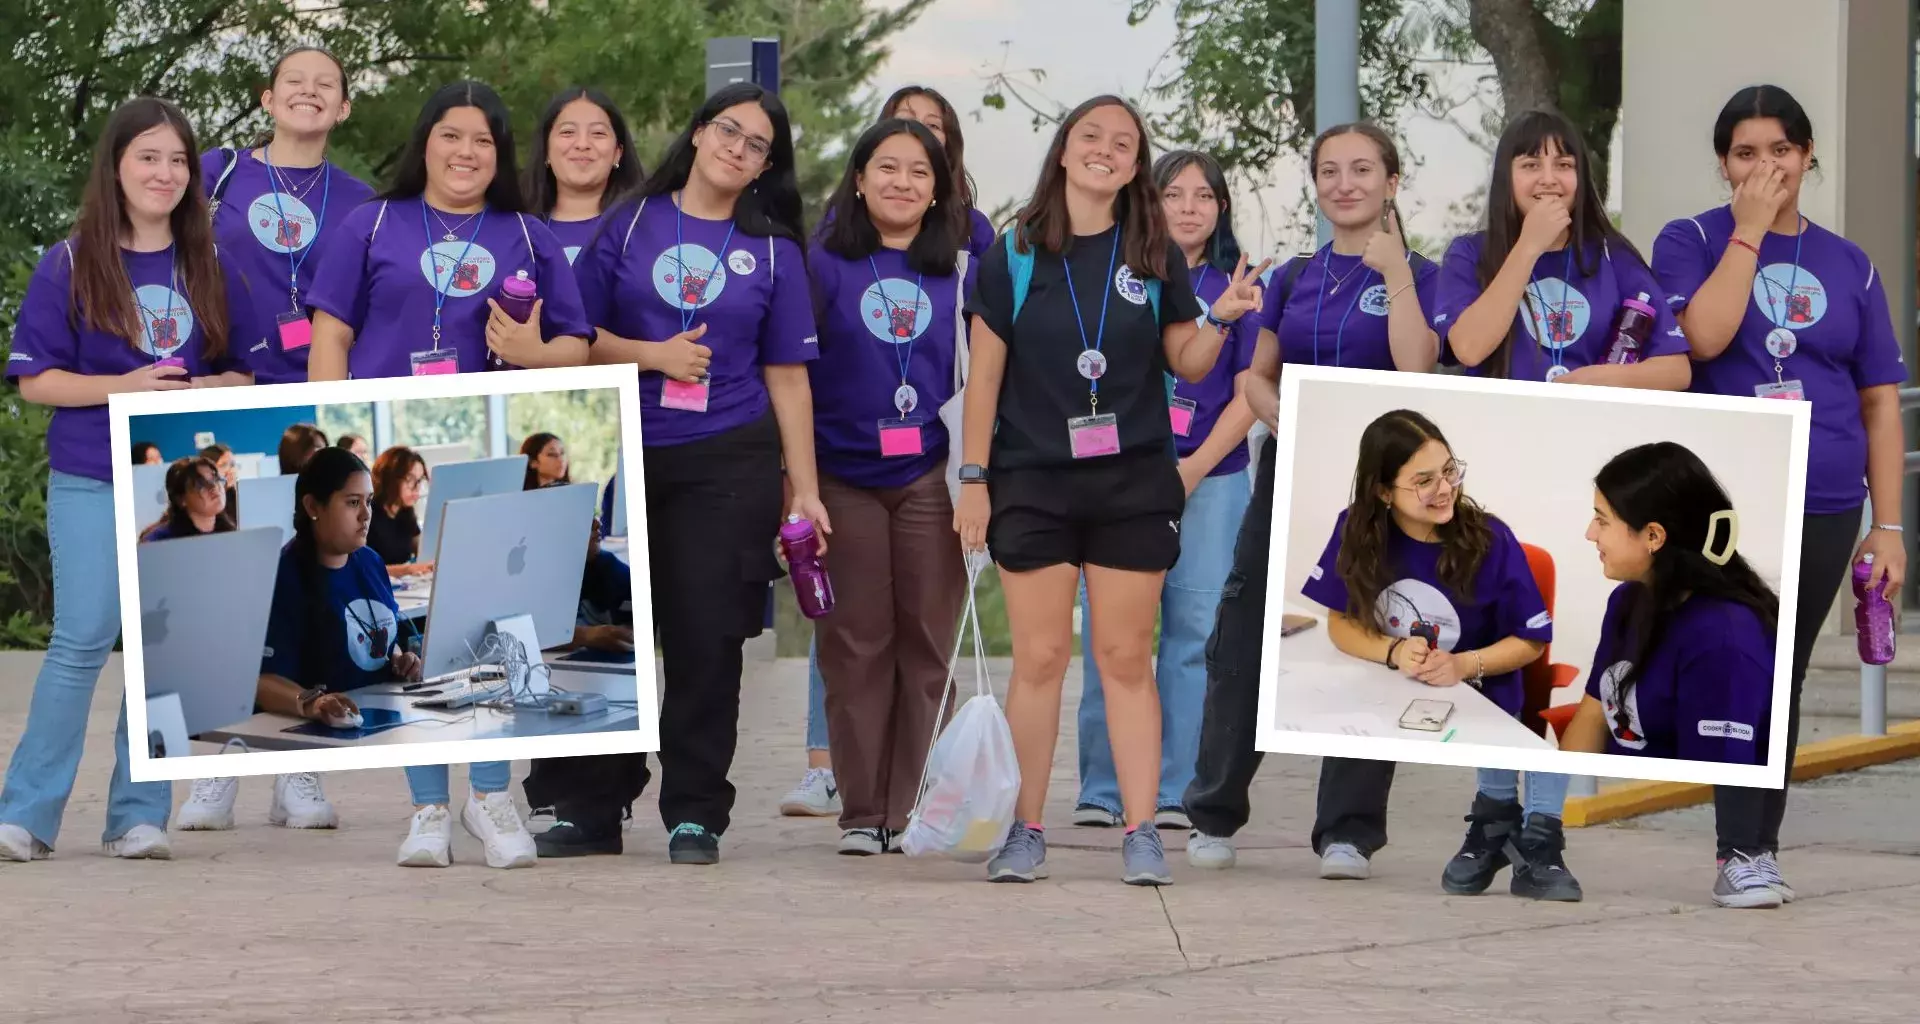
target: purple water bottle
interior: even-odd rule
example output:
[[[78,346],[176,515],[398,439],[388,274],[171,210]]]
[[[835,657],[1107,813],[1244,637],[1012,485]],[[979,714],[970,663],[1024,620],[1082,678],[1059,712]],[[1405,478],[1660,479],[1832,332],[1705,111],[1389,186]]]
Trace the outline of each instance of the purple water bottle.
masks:
[[[1895,656],[1895,628],[1893,607],[1879,587],[1872,585],[1874,555],[1865,553],[1853,567],[1852,584],[1857,601],[1855,612],[1858,651],[1862,662],[1869,665],[1887,665]]]
[[[779,541],[794,587],[800,611],[808,619],[819,619],[830,613],[834,606],[834,596],[829,576],[818,551],[818,540],[812,521],[797,515],[789,515],[779,530]]]
[[[1635,298],[1624,300],[1622,310],[1615,328],[1615,335],[1605,361],[1610,364],[1633,364],[1638,362],[1652,332],[1656,315],[1648,293],[1641,292]]]
[[[536,284],[528,278],[526,271],[520,269],[514,276],[503,283],[496,301],[507,315],[518,322],[526,323],[532,315],[534,303],[538,295]],[[490,370],[510,369],[510,366],[489,350],[488,363]]]

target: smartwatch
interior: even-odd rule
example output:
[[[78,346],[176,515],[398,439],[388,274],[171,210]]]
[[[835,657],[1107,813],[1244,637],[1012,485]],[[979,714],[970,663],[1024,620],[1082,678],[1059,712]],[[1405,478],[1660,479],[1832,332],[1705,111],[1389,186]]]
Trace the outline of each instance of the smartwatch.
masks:
[[[958,481],[963,484],[970,483],[986,483],[988,478],[986,468],[978,464],[967,463],[960,466],[958,473]]]

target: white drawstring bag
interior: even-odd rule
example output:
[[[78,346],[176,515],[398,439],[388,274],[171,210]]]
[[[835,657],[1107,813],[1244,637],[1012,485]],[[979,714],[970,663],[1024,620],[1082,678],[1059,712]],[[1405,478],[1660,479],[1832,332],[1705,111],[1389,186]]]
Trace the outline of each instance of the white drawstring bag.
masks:
[[[978,578],[987,560],[981,553],[968,555],[969,592],[936,722],[936,732],[922,775],[919,797],[902,840],[902,851],[909,856],[937,856],[971,864],[988,861],[1000,851],[1013,824],[1020,785],[1020,773],[1009,725],[992,691],[976,601]],[[938,728],[956,694],[956,677],[970,625],[977,692],[958,710],[943,730]]]

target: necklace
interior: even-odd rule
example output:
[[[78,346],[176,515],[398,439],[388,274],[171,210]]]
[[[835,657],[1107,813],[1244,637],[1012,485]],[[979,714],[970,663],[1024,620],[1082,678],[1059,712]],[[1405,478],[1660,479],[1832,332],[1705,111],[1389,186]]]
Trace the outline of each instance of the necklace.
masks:
[[[463,219],[457,227],[450,227],[437,209],[431,211],[445,232],[442,237],[442,241],[451,242],[460,240],[457,231],[473,220],[479,214],[472,214]]]
[[[1328,290],[1328,294],[1336,294],[1347,279],[1351,278],[1355,272],[1365,266],[1364,259],[1338,277],[1333,277],[1330,262],[1333,252],[1330,244],[1326,256],[1323,260],[1323,273],[1328,277],[1333,279],[1333,283]]]

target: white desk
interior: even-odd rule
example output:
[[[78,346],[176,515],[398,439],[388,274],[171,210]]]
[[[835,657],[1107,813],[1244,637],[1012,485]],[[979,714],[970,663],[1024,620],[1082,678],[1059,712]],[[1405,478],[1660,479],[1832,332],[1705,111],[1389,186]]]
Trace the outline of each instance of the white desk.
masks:
[[[1312,616],[1318,623],[1306,631],[1282,639],[1275,696],[1275,726],[1286,731],[1502,746],[1529,749],[1555,749],[1548,742],[1524,726],[1467,683],[1434,688],[1381,665],[1370,664],[1336,650],[1329,636],[1326,609],[1318,606],[1288,604],[1286,612]],[[1452,701],[1454,710],[1442,731],[1430,732],[1401,728],[1398,723],[1410,702],[1417,699]]]

